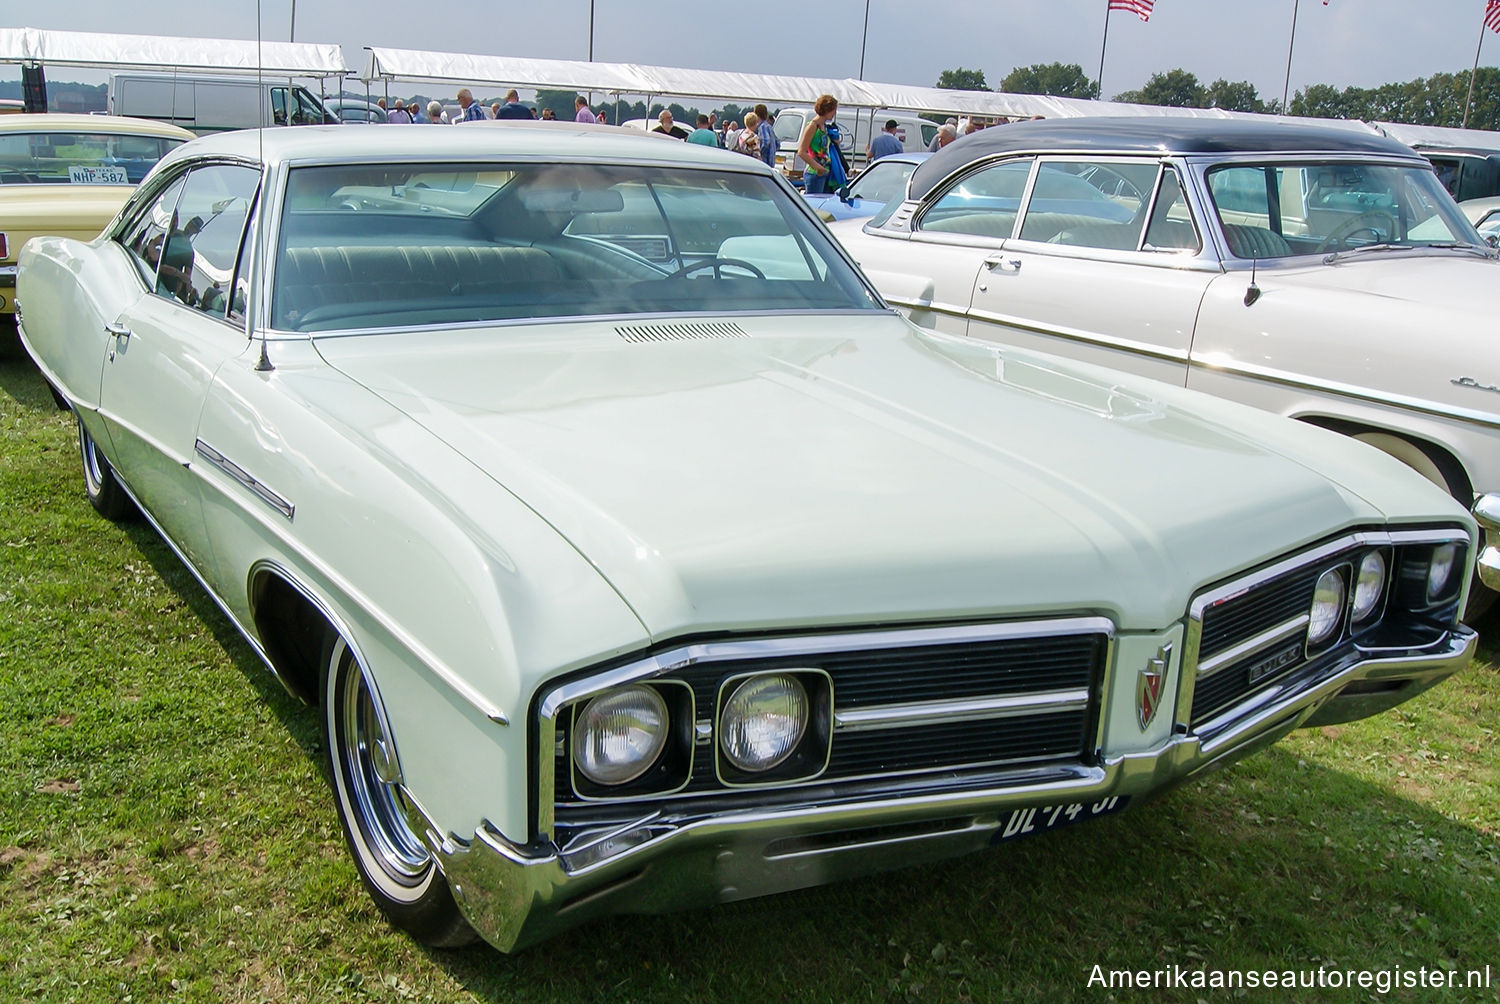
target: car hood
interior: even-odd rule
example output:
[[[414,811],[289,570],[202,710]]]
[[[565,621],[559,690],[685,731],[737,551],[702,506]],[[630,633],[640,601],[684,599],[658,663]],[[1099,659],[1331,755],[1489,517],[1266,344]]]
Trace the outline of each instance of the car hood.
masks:
[[[1376,508],[1312,468],[1338,469],[1348,442],[1317,430],[1293,431],[1294,459],[1234,431],[1240,417],[1253,428],[1267,416],[1202,398],[1208,417],[1194,412],[1200,397],[1165,387],[1172,404],[1115,385],[1109,372],[921,332],[894,314],[810,318],[769,316],[661,322],[658,341],[626,342],[651,325],[572,324],[316,337],[323,358],[468,458],[540,515],[594,565],[657,639],[692,631],[1072,612],[1104,613],[1124,626],[1159,628],[1182,617],[1189,591],[1348,525],[1380,519]],[[402,437],[370,429],[384,450]]]

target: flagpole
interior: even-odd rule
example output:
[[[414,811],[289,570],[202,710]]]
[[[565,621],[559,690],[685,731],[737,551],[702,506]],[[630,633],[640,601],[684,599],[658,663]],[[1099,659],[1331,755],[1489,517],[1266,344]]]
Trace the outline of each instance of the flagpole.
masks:
[[[1300,0],[1294,0],[1294,11],[1291,29],[1287,61],[1286,76],[1284,84],[1283,100],[1280,113],[1285,116],[1288,112],[1288,103],[1290,72],[1292,64],[1293,52]]]
[[[1474,89],[1475,79],[1477,75],[1477,68],[1485,32],[1488,26],[1483,19],[1480,26],[1478,41],[1476,45],[1476,53],[1470,79],[1462,123],[1462,128],[1467,128]]]
[[[1103,40],[1101,47],[1100,68],[1097,83],[1099,90],[1099,99],[1103,101],[1102,78],[1105,60],[1105,54],[1107,47],[1107,39],[1110,9],[1109,0],[1105,0],[1106,8],[1106,14],[1104,23]]]

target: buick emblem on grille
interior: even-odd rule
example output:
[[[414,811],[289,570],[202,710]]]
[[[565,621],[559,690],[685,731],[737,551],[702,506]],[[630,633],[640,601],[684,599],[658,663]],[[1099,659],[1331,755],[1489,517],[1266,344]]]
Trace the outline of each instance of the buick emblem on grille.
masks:
[[[1137,711],[1139,724],[1143,732],[1154,719],[1161,704],[1171,651],[1171,644],[1167,643],[1160,647],[1156,656],[1148,661],[1147,667],[1139,671],[1137,687]]]

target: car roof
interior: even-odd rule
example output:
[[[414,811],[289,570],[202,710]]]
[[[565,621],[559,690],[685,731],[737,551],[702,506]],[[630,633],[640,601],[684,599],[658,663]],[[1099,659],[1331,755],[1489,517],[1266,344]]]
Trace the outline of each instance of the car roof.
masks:
[[[28,113],[0,116],[0,132],[81,132],[147,135],[188,140],[194,138],[194,133],[169,123],[123,116],[101,115],[50,112],[46,113]]]
[[[1043,119],[986,128],[947,145],[913,174],[909,197],[920,198],[957,169],[977,159],[1014,153],[1041,152],[1073,152],[1172,155],[1251,153],[1278,154],[1327,153],[1417,157],[1410,148],[1393,139],[1357,129],[1285,121],[1272,116],[1240,119],[1217,119],[1161,116],[1125,117],[1102,116],[1097,118]]]
[[[663,163],[724,168],[772,173],[762,162],[733,152],[694,144],[663,142],[661,137],[622,127],[533,120],[488,120],[457,125],[434,125],[372,129],[341,126],[304,126],[241,130],[203,137],[171,152],[162,162],[163,167],[189,157],[224,156],[275,163],[290,162],[350,163],[377,162],[385,158],[401,161],[430,161],[509,157]]]

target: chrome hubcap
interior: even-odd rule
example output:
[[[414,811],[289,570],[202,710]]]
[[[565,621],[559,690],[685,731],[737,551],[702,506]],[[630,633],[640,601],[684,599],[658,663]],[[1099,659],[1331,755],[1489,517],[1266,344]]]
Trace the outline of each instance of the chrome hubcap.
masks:
[[[394,772],[389,757],[390,745],[357,666],[352,664],[345,670],[355,677],[345,689],[340,713],[344,745],[345,773],[350,789],[349,794],[367,845],[385,872],[394,880],[406,885],[415,885],[426,876],[431,860],[428,850],[406,822],[405,799],[399,786],[383,780]]]

